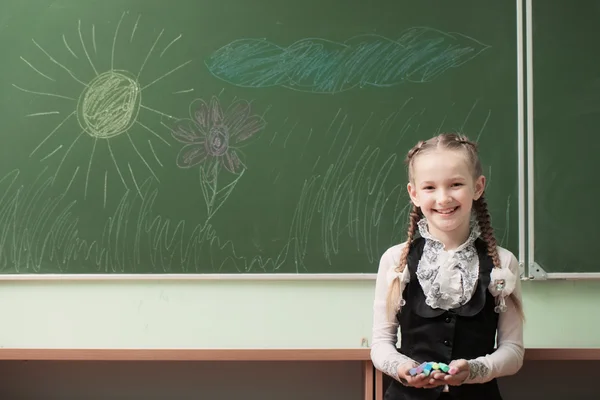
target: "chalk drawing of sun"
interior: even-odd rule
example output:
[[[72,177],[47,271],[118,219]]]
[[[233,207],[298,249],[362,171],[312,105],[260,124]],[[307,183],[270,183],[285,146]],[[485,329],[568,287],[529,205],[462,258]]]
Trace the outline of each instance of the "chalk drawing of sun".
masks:
[[[169,142],[158,131],[163,132],[142,118],[142,113],[159,118],[174,118],[169,115],[152,107],[144,102],[145,94],[157,83],[186,66],[191,60],[176,65],[176,63],[150,78],[144,73],[150,63],[160,58],[170,60],[162,55],[180,39],[182,34],[170,40],[163,37],[164,30],[159,32],[154,42],[139,50],[142,45],[134,41],[140,20],[140,15],[135,21],[131,20],[130,29],[125,29],[127,12],[123,12],[114,30],[110,30],[111,40],[103,54],[106,70],[100,70],[100,52],[95,25],[82,30],[82,22],[78,21],[77,32],[69,39],[63,34],[61,51],[69,56],[63,60],[32,39],[34,45],[40,53],[38,61],[32,62],[22,57],[23,62],[38,75],[25,85],[12,85],[19,90],[40,96],[49,96],[62,101],[72,101],[73,106],[70,113],[58,123],[49,127],[49,132],[29,155],[39,157],[41,161],[62,156],[54,174],[55,180],[77,143],[85,140],[89,141],[85,165],[76,165],[71,183],[78,173],[84,178],[83,195],[87,196],[91,173],[104,168],[104,174],[102,178],[105,204],[111,175],[128,190],[137,190],[141,197],[140,185],[142,181],[151,176],[158,181],[155,170],[163,166],[156,150],[157,146],[170,146]],[[115,49],[123,45],[133,46],[146,55],[134,64],[139,65],[137,72],[118,68],[120,60],[115,55]],[[76,92],[64,93],[60,90],[72,89],[73,85],[62,85],[49,73],[44,73],[44,68],[53,68],[78,83]],[[32,86],[41,77],[56,83],[56,92],[36,90]],[[84,73],[74,67],[74,63],[83,63],[87,71],[87,79],[83,77]],[[103,159],[111,161],[102,163],[96,160],[100,151],[107,152]],[[39,117],[58,113],[58,111],[28,114]],[[55,140],[60,135],[60,145],[49,146],[49,139]],[[116,147],[128,157],[117,157]],[[181,93],[193,91],[189,89],[171,93]],[[134,157],[139,168],[132,167]],[[151,97],[156,99],[156,93]]]

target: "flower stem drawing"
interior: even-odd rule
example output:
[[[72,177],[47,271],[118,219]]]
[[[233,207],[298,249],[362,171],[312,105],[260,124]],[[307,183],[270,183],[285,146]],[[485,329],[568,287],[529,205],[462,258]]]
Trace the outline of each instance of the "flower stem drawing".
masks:
[[[200,183],[202,194],[206,204],[207,210],[207,223],[212,217],[225,202],[234,189],[237,183],[243,175],[245,170],[243,170],[236,176],[234,180],[223,187],[219,189],[218,173],[214,171],[205,172],[204,168],[200,166]],[[218,169],[218,164],[216,164],[211,168]]]

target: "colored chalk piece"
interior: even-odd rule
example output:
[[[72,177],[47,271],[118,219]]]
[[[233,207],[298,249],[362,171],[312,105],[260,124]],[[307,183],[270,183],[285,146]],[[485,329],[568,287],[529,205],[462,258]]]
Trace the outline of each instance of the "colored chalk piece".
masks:
[[[452,367],[450,368],[448,373],[452,375],[456,374],[458,371],[458,369],[454,367]]]
[[[450,370],[450,367],[448,365],[444,364],[440,364],[440,370],[441,370],[446,373]]]
[[[435,370],[439,370],[440,368],[439,364],[434,362],[432,364],[432,369]]]
[[[424,368],[427,363],[423,363],[417,367],[413,368],[412,367],[409,371],[409,373],[411,376],[415,376],[423,372]]]
[[[432,367],[431,363],[428,363],[424,366],[423,373],[425,376],[429,376],[431,372],[432,368]]]

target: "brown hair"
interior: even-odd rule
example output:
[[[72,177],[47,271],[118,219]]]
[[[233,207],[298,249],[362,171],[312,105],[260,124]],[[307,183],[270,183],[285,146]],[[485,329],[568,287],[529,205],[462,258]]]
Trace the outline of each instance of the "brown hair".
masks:
[[[464,152],[471,169],[474,180],[483,174],[482,166],[479,158],[477,144],[469,140],[466,136],[452,133],[444,133],[424,141],[419,141],[408,153],[405,159],[408,169],[409,180],[413,180],[413,161],[419,155],[435,149],[443,149]],[[481,197],[473,202],[473,207],[481,232],[480,236],[487,246],[487,254],[492,260],[495,268],[502,268],[497,250],[497,244],[491,224],[491,219],[483,192]],[[395,272],[400,273],[404,270],[407,258],[418,222],[423,216],[421,210],[413,204],[409,219],[407,240],[401,254],[399,263],[395,268]],[[396,278],[392,282],[389,289],[387,299],[387,309],[390,320],[394,319],[396,312],[400,307],[399,300],[401,295],[400,290],[400,279]],[[510,295],[520,316],[524,318],[521,301],[514,294]]]

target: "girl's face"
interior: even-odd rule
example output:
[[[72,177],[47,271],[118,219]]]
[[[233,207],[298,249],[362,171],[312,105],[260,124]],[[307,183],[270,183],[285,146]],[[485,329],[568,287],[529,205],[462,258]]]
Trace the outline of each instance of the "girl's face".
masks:
[[[470,219],[473,201],[479,199],[483,192],[485,184],[485,179],[482,175],[475,180],[466,156],[461,151],[444,150],[436,150],[416,155],[412,165],[412,180],[407,186],[409,194],[413,203],[420,208],[427,220],[430,233],[439,239],[446,238],[453,238],[462,242],[468,237],[470,225]]]

